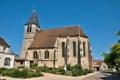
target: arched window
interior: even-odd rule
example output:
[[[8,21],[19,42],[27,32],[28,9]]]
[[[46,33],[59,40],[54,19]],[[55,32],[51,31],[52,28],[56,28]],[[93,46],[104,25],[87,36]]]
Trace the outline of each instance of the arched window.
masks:
[[[7,57],[6,59],[5,57],[4,64],[6,66],[10,66],[11,59]]]
[[[29,31],[30,33],[32,30],[32,26],[30,24]]]
[[[30,25],[28,25],[27,30],[27,32],[31,32],[32,30],[32,26]]]
[[[86,54],[86,46],[85,48],[86,44],[87,43],[83,42],[83,55],[85,58]]]
[[[76,57],[76,42],[73,42],[73,56]]]
[[[33,54],[33,59],[38,59],[38,55],[37,51],[34,51]]]
[[[29,32],[29,25],[27,28],[27,32]]]
[[[62,42],[62,57],[66,56],[65,55],[65,44],[66,43]]]
[[[47,49],[45,52],[45,59],[49,58],[49,51]]]

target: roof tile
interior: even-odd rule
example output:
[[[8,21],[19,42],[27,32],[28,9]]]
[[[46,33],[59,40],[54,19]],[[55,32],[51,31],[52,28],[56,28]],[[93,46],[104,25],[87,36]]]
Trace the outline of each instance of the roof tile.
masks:
[[[65,26],[67,27],[54,28],[52,29],[40,30],[37,35],[36,35],[34,40],[30,46],[29,49],[33,49],[48,48],[53,48],[55,44],[57,37],[63,37],[72,36],[76,36],[80,35],[87,38],[86,34],[85,34],[79,26]]]

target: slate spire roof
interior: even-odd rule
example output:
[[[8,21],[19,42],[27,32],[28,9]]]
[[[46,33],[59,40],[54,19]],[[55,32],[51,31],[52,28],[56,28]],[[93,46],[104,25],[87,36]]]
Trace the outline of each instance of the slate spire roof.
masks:
[[[1,45],[5,46],[10,47],[4,39],[0,37],[0,45]]]
[[[32,13],[28,19],[26,23],[26,25],[32,24],[36,24],[39,28],[40,26],[39,25],[38,18],[37,14],[35,10],[33,10]]]

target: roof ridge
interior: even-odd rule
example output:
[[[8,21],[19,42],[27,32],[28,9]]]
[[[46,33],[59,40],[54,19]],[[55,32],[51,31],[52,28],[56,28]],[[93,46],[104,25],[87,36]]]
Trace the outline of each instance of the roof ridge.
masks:
[[[71,27],[79,27],[79,25],[69,25],[67,26],[60,26],[51,28],[43,29],[41,30],[45,30],[56,29],[62,28],[66,27],[64,28]]]

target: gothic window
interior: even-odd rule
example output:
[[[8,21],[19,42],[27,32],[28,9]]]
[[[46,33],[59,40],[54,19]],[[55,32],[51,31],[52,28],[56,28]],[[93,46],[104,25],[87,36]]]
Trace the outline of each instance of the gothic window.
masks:
[[[66,56],[65,55],[65,44],[66,43],[62,42],[62,57]]]
[[[73,56],[76,57],[76,42],[73,42]]]
[[[86,46],[85,48],[86,44],[87,43],[83,42],[83,55],[85,58],[86,54]]]
[[[38,59],[38,55],[37,51],[34,51],[33,54],[33,59]]]
[[[4,64],[6,66],[10,66],[11,59],[7,57],[6,59],[5,57]]]
[[[45,59],[49,58],[49,51],[47,49],[45,52]]]

